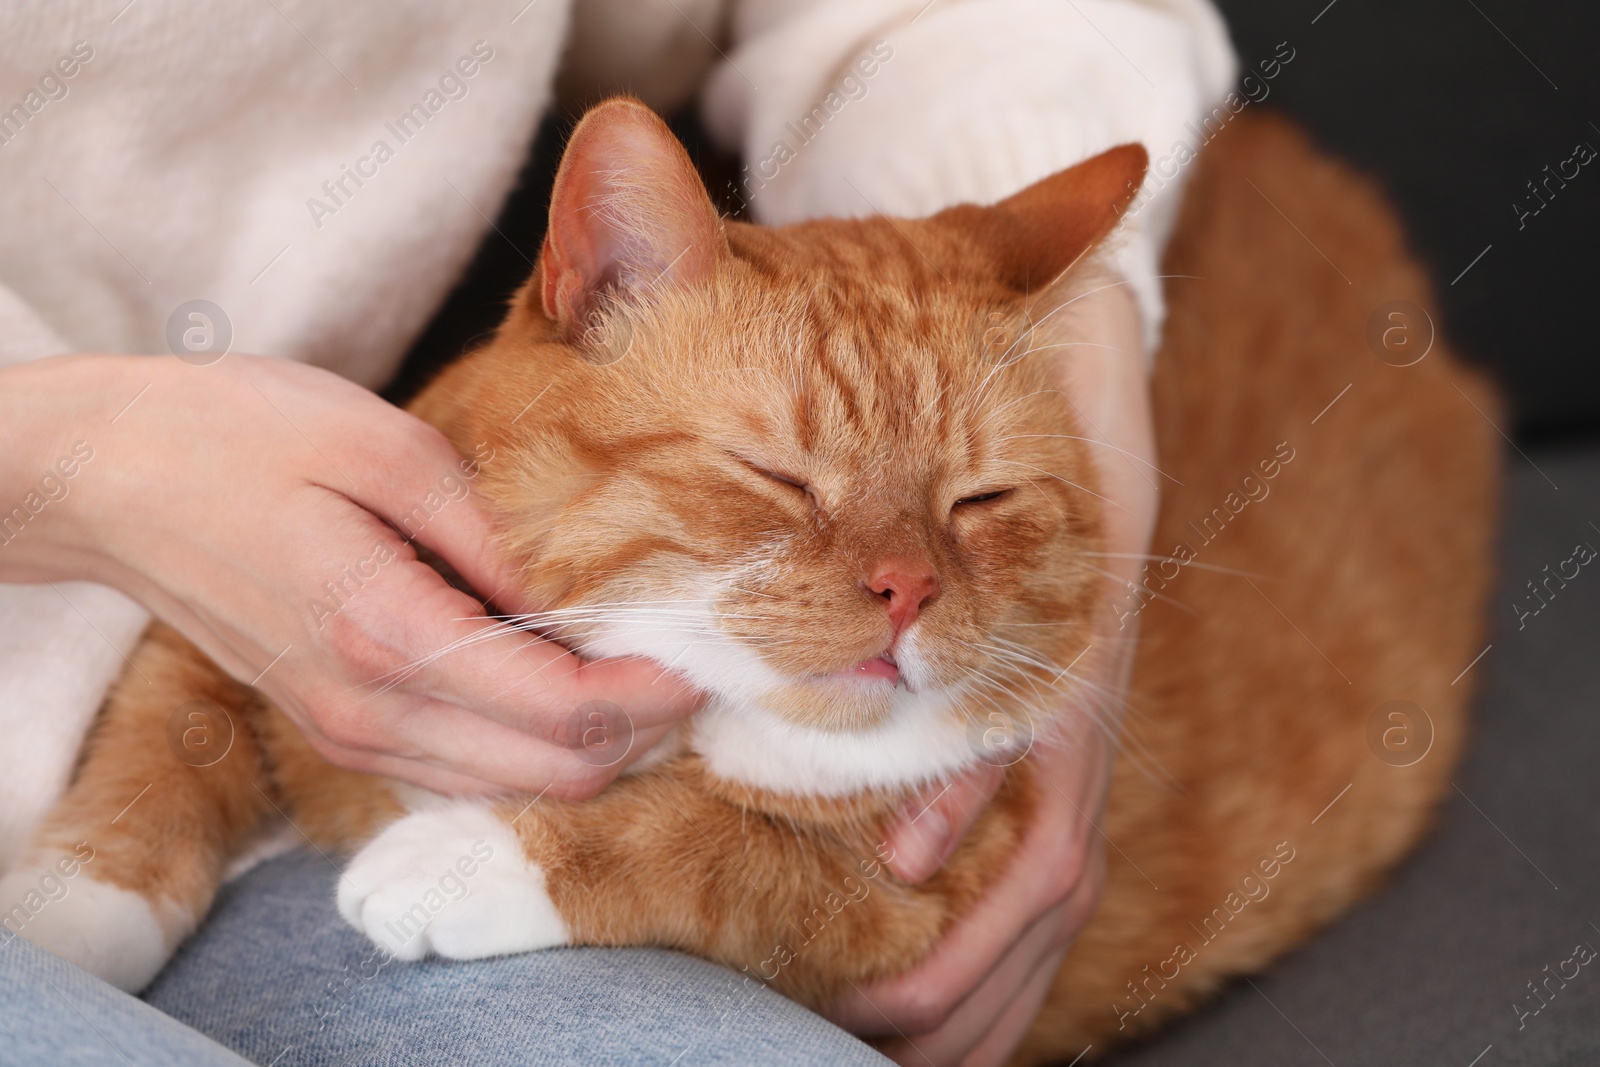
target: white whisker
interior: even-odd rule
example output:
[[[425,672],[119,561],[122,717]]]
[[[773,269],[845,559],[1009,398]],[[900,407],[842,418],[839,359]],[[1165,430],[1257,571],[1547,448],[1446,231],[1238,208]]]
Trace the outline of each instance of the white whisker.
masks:
[[[1062,434],[1036,434],[1015,434],[1002,438],[1001,441],[1031,438],[1049,438],[1075,440],[1110,448],[1129,459],[1144,465],[1181,486],[1185,484],[1163,471],[1155,464],[1131,452],[1106,441],[1076,435]]]

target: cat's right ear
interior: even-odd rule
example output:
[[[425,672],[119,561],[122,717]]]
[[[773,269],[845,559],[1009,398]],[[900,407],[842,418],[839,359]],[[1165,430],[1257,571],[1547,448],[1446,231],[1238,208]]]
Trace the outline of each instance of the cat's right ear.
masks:
[[[1039,181],[989,208],[958,207],[947,211],[945,217],[969,227],[981,244],[989,249],[1002,279],[1020,291],[1038,291],[1074,267],[1114,229],[1135,199],[1146,174],[1148,155],[1140,143],[1120,145]]]
[[[720,219],[688,154],[664,122],[642,102],[621,96],[591,108],[573,131],[554,181],[548,229],[540,256],[543,310],[570,343],[581,339],[605,293],[643,297],[656,287],[694,285],[709,278],[727,247]]]

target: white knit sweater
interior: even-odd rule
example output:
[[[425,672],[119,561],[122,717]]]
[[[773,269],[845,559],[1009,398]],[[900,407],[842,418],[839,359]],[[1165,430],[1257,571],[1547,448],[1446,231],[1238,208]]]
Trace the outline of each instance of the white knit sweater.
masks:
[[[564,91],[631,90],[662,109],[686,103],[697,90],[712,134],[750,163],[740,189],[759,220],[778,223],[820,215],[923,214],[960,201],[988,202],[1117,143],[1142,139],[1156,156],[1228,90],[1235,66],[1224,28],[1207,0],[908,0],[342,0],[238,4],[212,0],[74,0],[0,6],[0,366],[75,350],[162,354],[173,309],[196,298],[220,305],[233,329],[232,350],[313,362],[374,387],[384,382],[467,262],[500,208],[558,83]],[[64,787],[88,722],[149,617],[136,603],[103,585],[0,586],[0,871]],[[1155,259],[1170,226],[1177,190],[1171,184],[1118,236],[1117,261],[1134,285],[1152,341],[1162,318]]]

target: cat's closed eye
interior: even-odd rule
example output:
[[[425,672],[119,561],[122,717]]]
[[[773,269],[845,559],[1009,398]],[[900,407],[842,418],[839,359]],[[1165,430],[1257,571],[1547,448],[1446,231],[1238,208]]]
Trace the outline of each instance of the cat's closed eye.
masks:
[[[994,490],[980,493],[958,499],[955,503],[955,507],[980,504],[998,500],[1008,496],[1012,491],[1011,487]]]
[[[815,492],[804,480],[796,476],[776,470],[743,456],[730,452],[729,455],[753,472],[767,479],[793,488],[815,498]]]

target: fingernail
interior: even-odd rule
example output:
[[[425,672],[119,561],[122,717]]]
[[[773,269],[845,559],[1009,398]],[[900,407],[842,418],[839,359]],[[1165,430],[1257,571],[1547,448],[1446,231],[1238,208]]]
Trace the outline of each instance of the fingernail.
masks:
[[[947,823],[944,840],[944,844],[939,856],[937,867],[942,868],[956,849],[960,842],[960,838],[950,831]]]
[[[954,840],[949,822],[942,812],[932,806],[918,808],[920,801],[907,810],[909,821],[902,824],[898,838],[895,866],[903,879],[912,882],[920,882],[931,876],[940,868]]]

